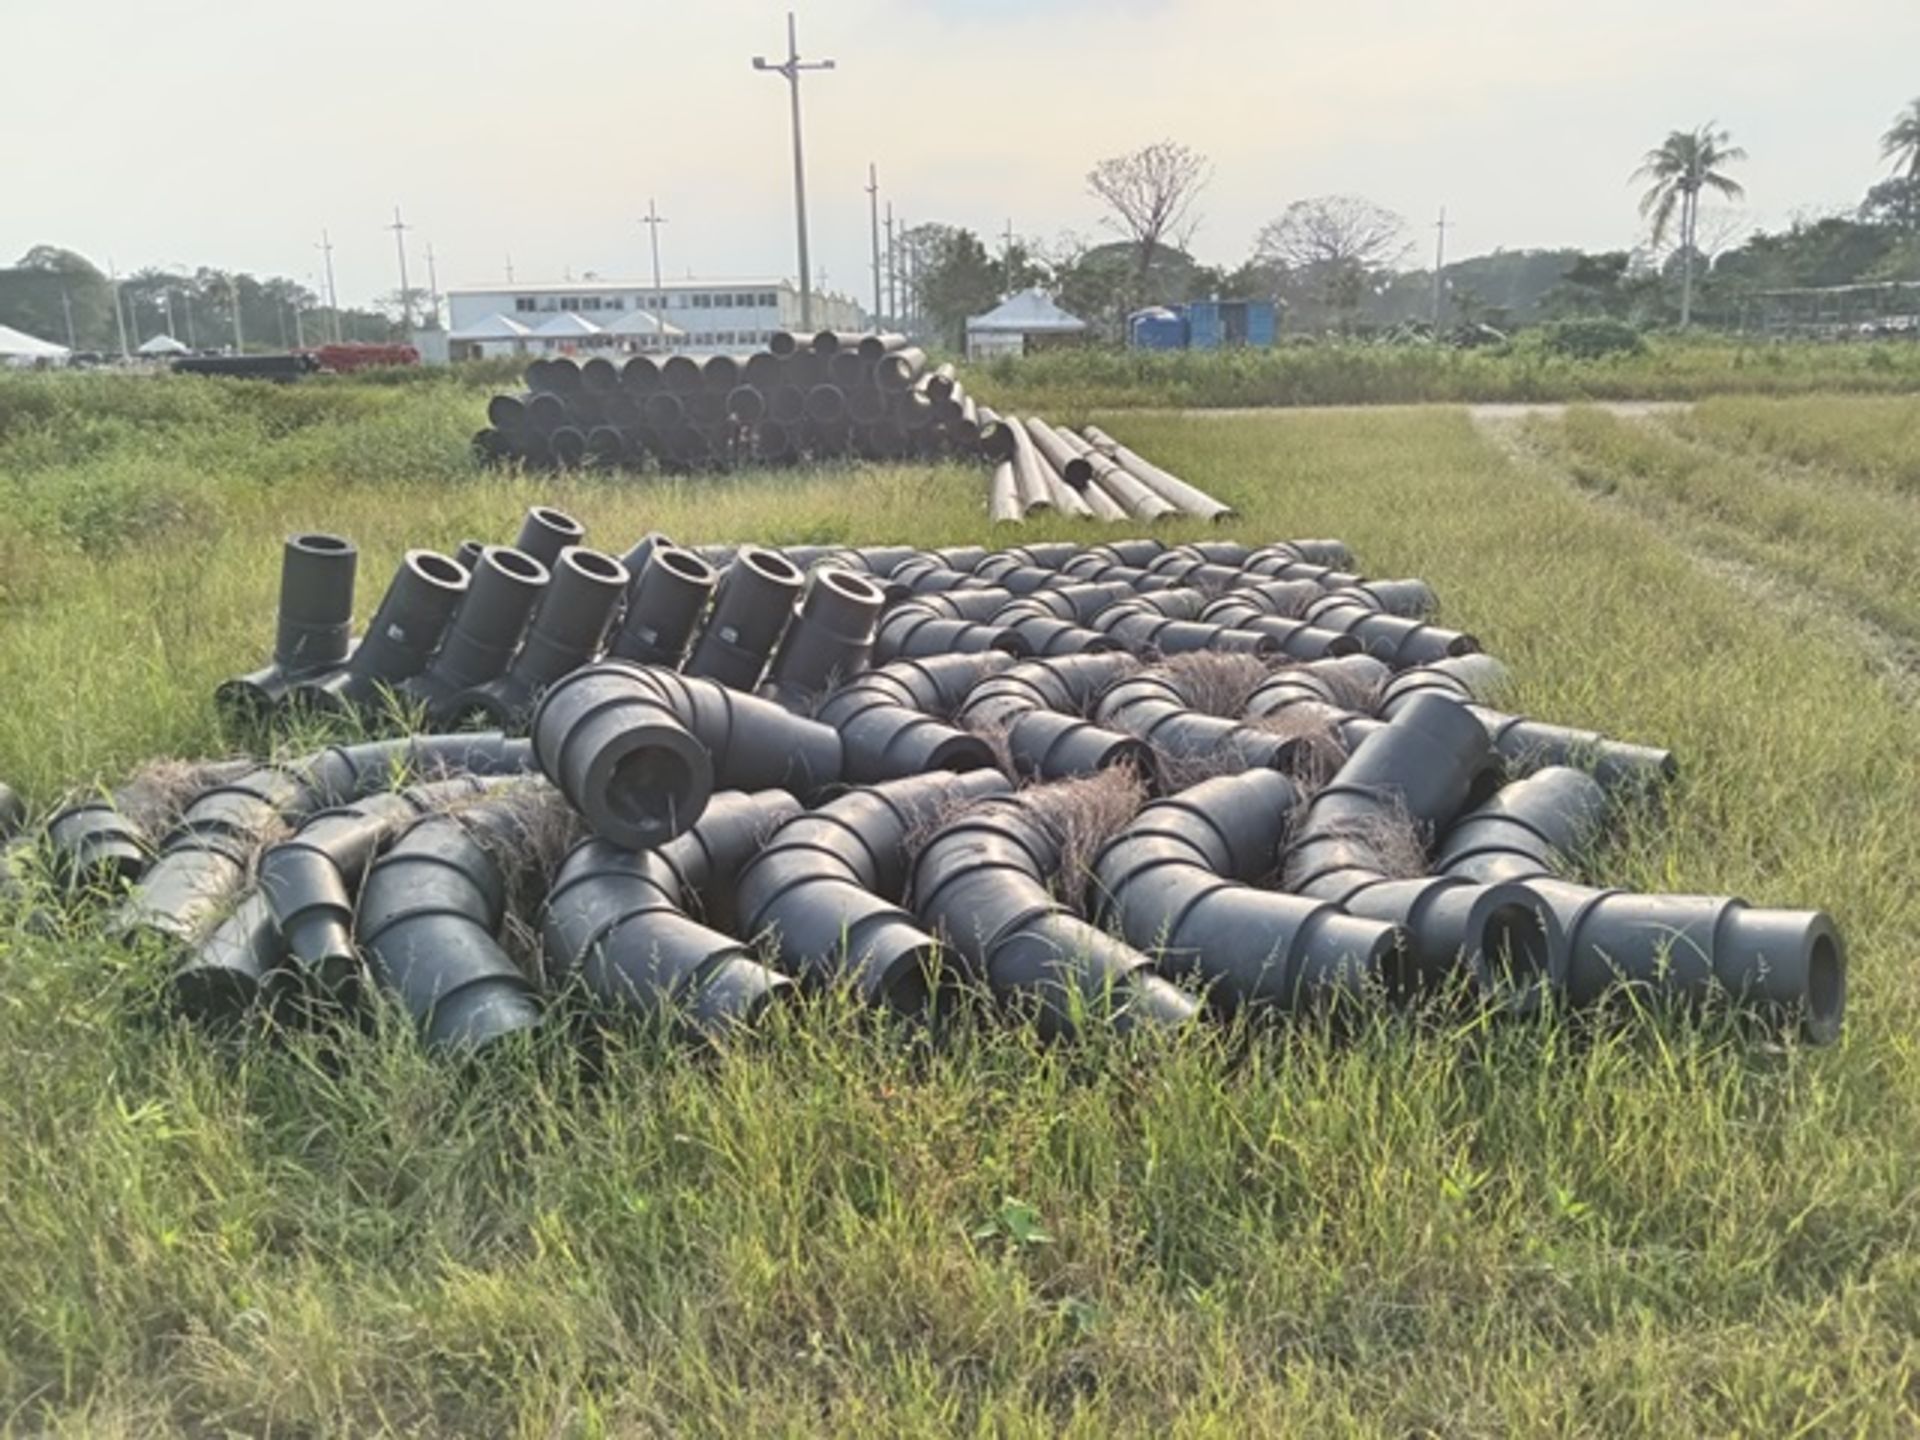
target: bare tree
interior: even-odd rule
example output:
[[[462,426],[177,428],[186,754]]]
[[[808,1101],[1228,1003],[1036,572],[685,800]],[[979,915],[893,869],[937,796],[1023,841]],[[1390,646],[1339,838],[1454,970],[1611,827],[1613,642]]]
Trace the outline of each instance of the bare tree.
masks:
[[[1311,288],[1330,309],[1345,316],[1358,309],[1371,274],[1400,261],[1409,249],[1406,221],[1396,213],[1358,196],[1328,195],[1292,202],[1280,216],[1262,227],[1255,239],[1254,263],[1275,269],[1288,279]]]
[[[1158,250],[1169,242],[1182,247],[1197,223],[1190,209],[1210,177],[1210,164],[1203,155],[1176,141],[1162,140],[1131,153],[1102,160],[1087,175],[1088,190],[1110,209],[1105,221],[1126,235],[1135,249],[1137,275],[1144,282]]]

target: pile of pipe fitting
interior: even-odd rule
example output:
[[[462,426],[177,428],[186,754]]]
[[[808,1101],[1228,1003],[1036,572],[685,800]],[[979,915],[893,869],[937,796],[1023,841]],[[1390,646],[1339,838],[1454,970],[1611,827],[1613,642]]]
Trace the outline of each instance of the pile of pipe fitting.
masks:
[[[471,446],[480,463],[560,468],[636,469],[649,463],[675,473],[855,457],[879,461],[918,458],[979,459],[992,465],[988,510],[995,523],[1015,523],[1042,512],[1114,522],[1190,516],[1219,521],[1234,514],[1230,507],[1154,465],[1092,426],[1081,434],[1034,417],[1001,416],[966,393],[951,363],[928,370],[926,354],[896,334],[822,332],[806,344],[787,332],[776,332],[769,349],[748,355],[634,355],[618,365],[607,357],[535,359],[526,369],[524,393],[495,395]]]
[[[369,724],[426,728],[285,760],[211,766],[162,826],[113,796],[69,807],[13,841],[5,875],[112,900],[113,929],[164,949],[174,1007],[197,1020],[320,1023],[389,995],[433,1046],[470,1051],[539,1025],[567,996],[604,1022],[637,1018],[710,1038],[753,1023],[773,1005],[823,988],[920,1020],[946,997],[986,996],[1056,1034],[1265,1015],[1348,1015],[1381,1006],[1468,1003],[1513,1017],[1598,1006],[1612,997],[1730,1007],[1745,1022],[1831,1041],[1845,1009],[1845,944],[1825,913],[1755,908],[1734,897],[1633,893],[1589,882],[1631,816],[1651,817],[1677,770],[1671,753],[1497,709],[1504,671],[1468,634],[1443,626],[1424,581],[1363,578],[1339,541],[1043,543],[1014,548],[680,546],[653,534],[616,557],[556,510],[537,508],[514,546],[409,553],[356,646],[351,639],[355,549],[336,537],[296,536],[286,547],[274,665],[222,689],[229,705],[352,710]]]

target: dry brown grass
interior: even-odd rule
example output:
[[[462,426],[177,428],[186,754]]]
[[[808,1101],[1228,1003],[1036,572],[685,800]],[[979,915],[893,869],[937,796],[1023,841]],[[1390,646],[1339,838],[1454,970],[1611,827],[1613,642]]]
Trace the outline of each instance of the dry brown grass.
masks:
[[[1204,652],[1168,656],[1158,667],[1174,685],[1192,708],[1226,718],[1237,719],[1244,713],[1249,695],[1273,674],[1274,667],[1257,656],[1247,654]]]
[[[1102,846],[1135,817],[1147,798],[1146,786],[1130,766],[1106,769],[1094,775],[1036,786],[1021,792],[1023,805],[1047,830],[1059,848],[1060,856],[1053,882],[1058,898],[1077,912],[1083,912],[1086,889],[1095,857]]]

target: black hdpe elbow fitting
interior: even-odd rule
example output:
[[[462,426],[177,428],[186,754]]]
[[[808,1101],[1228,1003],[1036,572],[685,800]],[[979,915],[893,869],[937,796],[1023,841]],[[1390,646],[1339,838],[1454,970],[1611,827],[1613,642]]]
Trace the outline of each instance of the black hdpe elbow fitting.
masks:
[[[1168,655],[1205,651],[1266,656],[1280,653],[1280,643],[1273,638],[1254,631],[1166,618],[1153,611],[1134,606],[1115,606],[1101,613],[1096,620],[1096,628],[1136,654],[1150,653]]]
[[[1120,641],[1107,634],[1046,613],[1008,607],[996,617],[995,623],[1018,637],[1026,653],[1038,657],[1052,657],[1117,651],[1123,648]]]
[[[684,1014],[695,1030],[708,1034],[755,1022],[771,1004],[795,992],[791,981],[756,960],[742,943],[695,917],[695,908],[712,915],[715,891],[726,891],[729,910],[738,870],[779,825],[801,812],[797,802],[780,790],[749,794],[729,791],[716,795],[698,824],[656,851],[632,852],[592,837],[574,848],[559,867],[541,917],[542,950],[550,982],[560,986],[577,978],[601,1005],[648,1016],[670,1009]]]
[[[1243,711],[1248,718],[1269,718],[1298,705],[1319,705],[1345,710],[1371,711],[1370,698],[1378,694],[1393,672],[1383,662],[1361,653],[1309,662],[1276,670],[1249,694]]]
[[[503,673],[521,641],[535,607],[549,582],[549,571],[540,561],[516,548],[489,546],[484,552],[444,637],[429,666],[404,685],[404,693],[427,704],[430,714],[440,714],[452,698]]]
[[[498,811],[489,813],[484,803],[459,814],[431,815],[412,824],[369,871],[358,902],[357,931],[374,980],[397,997],[430,1050],[472,1053],[540,1023],[541,1012],[532,987],[496,939],[505,911],[505,878],[488,845],[517,843]]]
[[[1416,578],[1370,580],[1341,587],[1330,592],[1330,597],[1353,600],[1383,613],[1417,621],[1429,621],[1439,614],[1439,598],[1426,581]]]
[[[1097,921],[1112,925],[1133,946],[1158,953],[1161,974],[1172,980],[1200,980],[1212,1007],[1225,1012],[1256,1004],[1292,1010],[1323,1009],[1338,1001],[1360,1000],[1386,974],[1403,938],[1392,923],[1354,917],[1323,901],[1256,887],[1271,871],[1290,813],[1301,797],[1291,782],[1273,771],[1250,771],[1203,781],[1170,798],[1148,805],[1102,849],[1094,864]]]
[[[1206,623],[1232,626],[1242,631],[1266,636],[1274,642],[1281,652],[1295,659],[1309,660],[1361,653],[1364,648],[1362,638],[1314,622],[1265,614],[1252,602],[1241,598],[1236,591],[1207,607]]]
[[[284,545],[273,664],[260,671],[226,681],[216,689],[216,705],[233,716],[257,719],[282,703],[299,681],[338,667],[349,656],[357,551],[351,541],[329,534],[309,533],[290,536]]]
[[[1843,937],[1825,912],[1758,909],[1737,898],[1633,893],[1596,889],[1564,881],[1541,878],[1525,886],[1549,907],[1569,939],[1565,986],[1570,1004],[1590,1007],[1621,987],[1696,1005],[1719,993],[1742,1010],[1775,1025],[1797,1026],[1802,1037],[1816,1044],[1836,1040],[1843,1024],[1846,988],[1846,955]]]
[[[528,773],[536,767],[530,741],[510,738],[499,732],[462,732],[449,734],[418,734],[323,749],[294,767],[304,785],[312,791],[317,805],[340,806],[396,786],[404,776],[408,782],[440,779],[458,775],[502,777]]]
[[[872,657],[881,664],[902,658],[924,658],[950,653],[976,653],[996,649],[1018,657],[1027,654],[1026,644],[1014,631],[998,626],[947,618],[920,604],[904,604],[885,612],[876,631]]]
[[[1426,833],[1441,828],[1492,792],[1500,773],[1485,732],[1461,706],[1437,696],[1424,696],[1364,740],[1312,802],[1284,857],[1285,889],[1339,905],[1350,913],[1398,924],[1407,934],[1388,987],[1399,995],[1442,986],[1463,961],[1480,989],[1527,1005],[1537,1000],[1541,986],[1560,983],[1567,957],[1563,932],[1550,911],[1527,887],[1512,884],[1480,885],[1450,876],[1396,879],[1380,845],[1386,835],[1410,822]]]
[[[769,682],[780,691],[812,695],[865,667],[872,650],[875,625],[886,600],[882,590],[871,581],[851,571],[825,566],[813,573],[797,613],[788,626],[772,661]]]
[[[534,749],[542,770],[598,835],[630,849],[651,848],[682,832],[699,819],[716,784],[747,791],[778,787],[807,798],[839,779],[844,761],[840,738],[832,728],[793,715],[774,704],[708,681],[613,661],[575,671],[550,688],[533,717]]]
[[[1310,606],[1305,617],[1312,624],[1353,636],[1373,655],[1399,669],[1466,654],[1481,648],[1473,636],[1381,612],[1337,592]]]
[[[712,611],[683,669],[687,675],[712,679],[737,690],[751,691],[758,685],[770,657],[787,626],[804,580],[800,571],[776,551],[754,546],[741,547],[719,581]]]
[[[908,1014],[923,1013],[934,987],[938,943],[899,902],[906,883],[908,841],[916,831],[955,805],[1006,792],[1009,782],[993,771],[962,775],[922,774],[851,792],[784,824],[740,871],[736,896],[742,934],[765,935],[784,967],[817,984],[846,983],[867,1003]]]
[[[1606,819],[1609,803],[1605,789],[1589,774],[1569,767],[1550,766],[1503,787],[1482,805],[1459,818],[1446,832],[1433,861],[1437,872],[1487,883],[1552,878],[1591,847]]]
[[[1162,786],[1152,748],[1137,737],[1102,728],[1086,720],[1047,709],[1032,709],[1018,715],[1005,725],[1004,740],[1008,758],[1016,775],[1028,781],[1049,781],[1085,776],[1121,766],[1129,766],[1153,789]]]
[[[511,730],[522,725],[539,695],[559,677],[594,659],[631,578],[622,563],[600,552],[571,545],[560,552],[520,648],[504,674],[450,699],[448,709],[482,715],[491,723]]]
[[[348,806],[314,815],[291,837],[264,850],[258,863],[258,895],[264,899],[277,931],[288,978],[305,998],[349,1007],[360,1000],[361,965],[353,934],[354,895],[372,858],[389,837],[427,811],[448,802],[485,793],[481,781],[466,777],[371,795]],[[205,970],[208,957],[196,956],[195,970]]]
[[[1679,768],[1671,751],[1614,740],[1591,731],[1558,726],[1473,706],[1468,707],[1484,726],[1511,773],[1520,775],[1548,765],[1566,765],[1589,770],[1610,793],[1651,795],[1675,779]]]
[[[528,509],[512,548],[532,557],[543,566],[552,567],[565,548],[584,544],[585,528],[577,519],[551,506],[534,505]]]
[[[1191,1020],[1200,1009],[1192,997],[1154,973],[1151,958],[1066,910],[1048,891],[1046,878],[1059,871],[1061,847],[1034,806],[1045,789],[984,800],[941,828],[920,853],[912,869],[912,905],[925,926],[957,950],[998,995],[1034,1007],[1044,1034],[1071,1035],[1085,1017],[1109,1014],[1118,1029],[1177,1026]]]
[[[428,664],[469,586],[468,570],[451,557],[429,550],[408,550],[347,665],[343,685],[344,696],[354,704],[373,701],[380,687],[393,687],[421,673]]]
[[[295,771],[265,764],[201,793],[186,807],[155,861],[128,895],[115,925],[123,939],[155,934],[174,944],[188,944],[204,933],[244,887],[257,847],[280,824],[307,811],[318,799],[312,787]]]
[[[44,852],[51,877],[71,894],[94,888],[116,890],[135,884],[151,859],[147,842],[136,825],[109,800],[97,800],[68,806],[55,813],[44,828]]]
[[[655,544],[636,573],[622,622],[609,647],[608,655],[642,664],[677,668],[684,659],[693,634],[718,582],[718,575],[704,559],[676,546]]]
[[[258,890],[248,893],[184,958],[167,980],[167,1001],[175,1014],[204,1026],[229,1026],[241,1020],[271,993],[285,954],[279,926],[266,896]]]
[[[1016,663],[1011,655],[992,650],[967,654],[953,654],[893,662],[859,674],[837,688],[820,709],[817,718],[833,726],[860,710],[875,705],[898,705],[937,718],[948,718],[958,712],[974,689]]]
[[[967,588],[919,596],[912,602],[914,606],[945,618],[984,623],[1017,599],[1012,592],[997,586],[971,585]]]
[[[1218,761],[1239,768],[1288,768],[1298,741],[1262,731],[1192,708],[1175,682],[1163,673],[1149,672],[1124,678],[1103,692],[1094,718],[1101,726],[1135,736],[1148,744],[1154,751],[1173,759]]]
[[[838,733],[843,751],[843,780],[867,784],[933,771],[964,771],[994,767],[993,752],[985,741],[938,718],[930,706],[920,703],[927,685],[914,687],[893,676],[877,678],[881,672],[869,672],[861,681],[836,691],[819,710],[818,720]]]
[[[1505,665],[1481,651],[1402,670],[1392,676],[1381,691],[1376,708],[1378,714],[1389,718],[1418,693],[1433,691],[1466,703],[1487,704],[1499,696],[1510,681]]]
[[[596,834],[624,848],[636,850],[657,847],[698,820],[714,789],[714,760],[708,749],[694,738],[648,671],[618,661],[578,669],[552,686],[539,703],[532,721],[533,747],[541,769]]]
[[[1325,593],[1317,584],[1302,580],[1257,580],[1244,577],[1242,582],[1209,603],[1200,618],[1211,619],[1213,611],[1244,604],[1262,613],[1285,619],[1301,620],[1309,606],[1324,598]]]

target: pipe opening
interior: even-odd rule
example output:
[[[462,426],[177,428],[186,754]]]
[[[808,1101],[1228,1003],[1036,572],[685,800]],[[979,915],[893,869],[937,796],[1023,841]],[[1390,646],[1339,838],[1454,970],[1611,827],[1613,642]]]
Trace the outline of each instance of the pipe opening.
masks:
[[[1845,992],[1845,973],[1839,947],[1834,937],[1827,933],[1815,937],[1807,958],[1807,983],[1806,1002],[1811,1018],[1817,1022],[1837,1022],[1844,1004]]]
[[[937,946],[920,946],[908,951],[895,962],[882,987],[882,997],[885,1004],[898,1014],[911,1018],[923,1015],[929,1007],[933,990],[932,977],[938,958]]]
[[[783,556],[773,551],[754,547],[741,550],[738,562],[760,575],[777,583],[788,585],[800,583],[803,577],[800,571]]]
[[[565,553],[561,560],[572,568],[593,578],[614,582],[619,582],[625,578],[623,568],[611,558],[597,552],[574,548]]]
[[[430,583],[457,589],[464,589],[468,574],[456,561],[437,552],[417,551],[407,555],[404,562],[413,573]]]
[[[656,548],[650,558],[655,563],[683,578],[697,582],[705,583],[714,579],[714,573],[708,564],[692,553],[675,548]]]
[[[315,532],[297,535],[291,538],[290,543],[294,548],[312,553],[338,554],[352,551],[353,546],[351,542],[341,537],[324,533]]]
[[[571,535],[584,534],[584,527],[568,515],[554,508],[542,506],[533,506],[529,513],[544,526]]]
[[[605,807],[621,824],[638,831],[670,837],[684,828],[680,818],[692,815],[696,792],[695,777],[684,758],[672,750],[648,745],[618,759],[608,779],[605,792]]]
[[[1481,938],[1480,952],[1486,978],[1496,988],[1525,988],[1548,977],[1551,969],[1551,945],[1538,916],[1527,906],[1516,904],[1499,905],[1489,917]]]
[[[869,604],[884,604],[886,595],[877,586],[860,576],[851,572],[826,569],[818,573],[815,582],[853,601]]]
[[[512,578],[536,584],[543,582],[548,578],[546,569],[537,560],[521,551],[508,547],[490,547],[486,553],[485,561]]]

